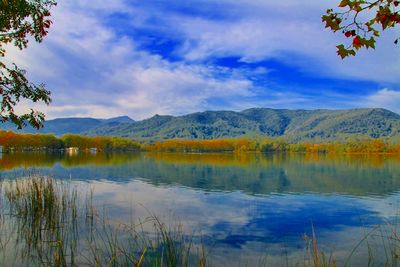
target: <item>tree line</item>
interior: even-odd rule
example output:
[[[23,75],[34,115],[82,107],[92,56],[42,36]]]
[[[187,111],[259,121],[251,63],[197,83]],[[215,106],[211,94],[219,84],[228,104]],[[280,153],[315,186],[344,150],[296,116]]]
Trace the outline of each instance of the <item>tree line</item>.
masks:
[[[188,140],[178,139],[159,141],[152,143],[143,144],[127,138],[99,136],[93,137],[71,134],[67,134],[61,137],[57,137],[51,134],[22,134],[9,131],[0,131],[0,145],[4,151],[50,150],[61,150],[69,148],[76,148],[80,150],[89,150],[94,149],[98,151],[140,151],[163,152],[197,153],[230,152],[236,153],[247,152],[272,153],[280,152],[307,153],[351,153],[374,154],[379,153],[400,154],[400,144],[391,143],[378,139],[356,139],[343,142],[315,143],[290,143],[282,139],[223,139],[201,140]]]
[[[99,151],[137,151],[141,149],[141,144],[129,139],[117,137],[105,137],[101,136],[93,137],[69,134],[63,136],[59,138],[51,134],[21,134],[8,131],[0,131],[0,146],[2,146],[3,151],[18,151],[41,150],[60,150],[70,148],[75,148],[83,150],[95,149]]]
[[[214,140],[173,140],[161,141],[145,145],[145,149],[148,151],[175,152],[187,152],[191,153],[214,152],[233,152],[237,153],[244,152],[251,152],[272,153],[279,152],[310,153],[355,153],[370,154],[381,153],[400,154],[400,144],[394,144],[378,139],[356,139],[345,142],[341,142],[321,143],[317,144],[313,143],[289,143],[282,139],[263,139],[259,140],[239,139],[216,139]]]

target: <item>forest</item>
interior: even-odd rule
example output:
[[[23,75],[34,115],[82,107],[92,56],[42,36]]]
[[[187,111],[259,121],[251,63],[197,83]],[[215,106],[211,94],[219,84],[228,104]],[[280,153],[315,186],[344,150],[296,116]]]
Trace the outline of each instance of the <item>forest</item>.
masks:
[[[238,153],[243,152],[260,152],[264,153],[283,152],[306,153],[347,153],[352,154],[356,153],[369,154],[381,153],[394,154],[400,154],[400,144],[389,143],[379,139],[373,139],[369,138],[363,139],[355,139],[344,142],[314,143],[291,143],[287,142],[283,139],[278,138],[274,139],[269,139],[250,140],[244,139],[226,139],[204,140],[172,140],[162,141],[151,144],[145,146],[146,150],[151,151],[184,152],[234,152]]]
[[[275,152],[312,153],[335,153],[339,154],[343,153],[352,154],[356,153],[369,154],[383,153],[392,154],[400,154],[400,144],[387,142],[380,139],[365,138],[361,139],[354,139],[343,142],[311,143],[290,143],[281,138],[237,139],[233,138],[221,139],[199,140],[190,140],[178,139],[159,141],[152,143],[140,143],[127,138],[100,136],[93,137],[71,134],[66,134],[59,138],[50,134],[21,134],[8,131],[0,131],[0,145],[4,152],[11,151],[54,150],[61,150],[69,148],[75,148],[80,150],[113,151],[141,151],[195,153],[224,152],[240,153],[245,152],[271,153]]]
[[[19,151],[42,150],[62,150],[68,148],[75,148],[83,150],[95,149],[99,151],[137,151],[141,149],[141,144],[125,138],[115,137],[91,137],[71,134],[67,134],[59,138],[51,134],[19,134],[9,131],[0,131],[0,145],[3,151]]]

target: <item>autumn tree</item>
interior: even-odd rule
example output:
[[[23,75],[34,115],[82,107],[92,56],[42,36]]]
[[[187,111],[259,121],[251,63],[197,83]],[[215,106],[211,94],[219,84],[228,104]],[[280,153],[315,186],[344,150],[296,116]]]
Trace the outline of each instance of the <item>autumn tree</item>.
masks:
[[[44,118],[44,114],[38,111],[31,109],[30,113],[22,114],[17,114],[15,110],[16,105],[23,99],[35,102],[43,102],[48,105],[51,102],[50,93],[43,84],[36,85],[30,82],[26,77],[26,71],[17,67],[15,64],[7,64],[5,58],[7,48],[12,45],[22,49],[26,48],[30,39],[40,43],[47,34],[52,22],[49,20],[51,7],[56,5],[55,1],[51,0],[0,0],[0,93],[2,98],[0,104],[0,121],[3,122],[9,121],[15,124],[20,129],[28,123],[36,128],[41,128]]]
[[[339,44],[337,47],[337,53],[342,59],[351,55],[355,56],[358,50],[362,48],[375,48],[376,40],[380,35],[382,31],[398,26],[400,22],[400,5],[399,7],[400,1],[396,0],[377,0],[373,1],[361,0],[342,0],[339,4],[337,9],[328,9],[322,17],[323,22],[325,22],[326,28],[328,28],[335,32],[341,32],[349,41],[347,45],[343,44]],[[399,37],[393,41],[396,45],[399,41]]]

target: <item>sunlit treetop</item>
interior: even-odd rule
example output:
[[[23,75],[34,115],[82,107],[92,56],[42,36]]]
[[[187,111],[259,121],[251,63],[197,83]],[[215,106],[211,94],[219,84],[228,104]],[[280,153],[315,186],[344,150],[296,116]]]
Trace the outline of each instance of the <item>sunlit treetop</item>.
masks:
[[[326,24],[326,28],[328,28],[335,32],[341,31],[345,37],[349,39],[347,46],[344,43],[337,46],[337,53],[342,59],[351,55],[355,56],[357,51],[362,48],[375,48],[376,38],[379,38],[381,32],[397,26],[400,22],[400,1],[396,0],[380,0],[376,1],[354,0],[342,0],[338,6],[339,10],[328,9],[322,19]],[[400,38],[396,38],[393,43],[397,44]]]

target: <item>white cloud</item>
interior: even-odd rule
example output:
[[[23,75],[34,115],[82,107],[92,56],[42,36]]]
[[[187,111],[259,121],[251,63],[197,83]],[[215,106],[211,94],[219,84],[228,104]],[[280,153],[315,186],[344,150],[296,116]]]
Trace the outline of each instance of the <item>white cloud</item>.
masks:
[[[263,75],[266,80],[271,70],[263,68],[253,69],[230,69],[203,64],[204,60],[220,56],[238,56],[244,61],[251,62],[271,58],[276,58],[318,76],[342,77],[390,82],[400,82],[400,53],[395,54],[385,51],[391,42],[384,43],[375,52],[361,53],[358,57],[342,61],[335,55],[335,46],[338,41],[332,33],[324,30],[320,17],[326,7],[335,5],[335,1],[322,2],[315,0],[304,3],[292,0],[276,1],[232,1],[224,0],[218,3],[230,8],[217,11],[228,15],[228,19],[221,20],[193,15],[186,15],[158,10],[159,4],[152,4],[142,7],[140,3],[132,7],[121,1],[61,1],[52,14],[54,23],[49,35],[42,44],[31,43],[29,48],[21,52],[15,49],[9,51],[9,60],[28,70],[29,76],[35,81],[45,81],[52,92],[54,103],[49,107],[37,106],[51,118],[69,116],[110,117],[120,115],[128,115],[136,119],[146,118],[155,114],[179,114],[208,109],[240,109],[257,106],[265,106],[285,108],[296,108],[325,107],[330,104],[322,101],[317,97],[303,95],[294,91],[280,91],[280,95],[272,88],[255,88],[250,75]],[[140,44],[130,36],[125,36],[103,22],[114,12],[123,12],[132,17],[131,25],[118,26],[163,31],[167,37],[177,37],[188,41],[174,52],[183,56],[185,61],[171,62],[156,54],[140,49]],[[396,104],[378,94],[363,102],[367,105],[387,105],[396,110]],[[25,102],[20,105],[20,110],[32,106]],[[153,23],[154,16],[163,23]],[[386,38],[392,38],[393,33]]]
[[[364,99],[361,101],[361,105],[368,107],[385,108],[398,113],[400,114],[400,91],[393,90],[391,89],[385,88],[380,90],[373,94],[369,95]]]
[[[24,102],[17,108],[20,112],[25,111],[32,106],[46,113],[48,119],[62,116],[107,117],[122,115],[129,115],[136,119],[141,119],[149,117],[156,113],[163,114],[180,114],[210,108],[207,101],[211,98],[219,97],[228,99],[232,97],[243,97],[251,95],[252,82],[239,74],[226,69],[221,69],[199,65],[188,65],[182,62],[172,63],[160,57],[138,49],[132,40],[124,36],[118,36],[109,28],[102,25],[101,20],[86,9],[80,10],[69,4],[61,3],[54,14],[54,27],[43,44],[32,44],[28,49],[21,52],[13,49],[9,53],[12,61],[32,72],[34,80],[48,79],[48,85],[52,92],[54,102],[49,107]],[[214,78],[221,73],[224,78]]]
[[[116,117],[121,115],[121,109],[117,107],[112,107],[105,105],[95,105],[97,104],[84,105],[71,103],[70,105],[66,105],[52,104],[48,106],[43,104],[32,103],[25,101],[23,101],[17,105],[15,111],[20,114],[29,112],[30,109],[39,110],[45,114],[48,119],[54,118],[67,117],[84,117],[103,118],[107,118]]]
[[[226,98],[251,96],[252,83],[248,80],[231,78],[226,80],[218,80],[207,75],[210,71],[203,67],[193,67],[179,64],[178,66],[167,65],[162,67],[154,66],[146,68],[133,66],[123,71],[116,73],[112,79],[116,84],[132,88],[124,92],[115,99],[118,105],[132,110],[138,118],[146,118],[150,113],[167,114],[179,114],[197,111],[209,108],[208,103],[208,99],[219,97]]]
[[[343,42],[347,42],[340,33],[335,34],[324,28],[321,18],[327,8],[337,6],[337,1],[322,1],[318,0],[306,1],[284,0],[286,1],[223,1],[225,9],[212,12],[216,13],[220,12],[231,16],[225,20],[217,20],[212,17],[205,17],[158,13],[157,10],[151,10],[153,15],[161,18],[168,35],[181,34],[186,41],[179,51],[186,59],[196,61],[214,57],[227,56],[236,56],[247,62],[260,61],[273,58],[298,67],[303,71],[309,72],[315,75],[337,78],[360,79],[381,82],[400,82],[400,54],[393,42],[400,34],[399,30],[387,30],[378,41],[376,50],[362,51],[356,56],[342,61],[336,54],[336,45]],[[150,25],[135,25],[145,27],[153,27]],[[214,2],[205,1],[209,4]],[[170,28],[174,29],[172,34]]]

